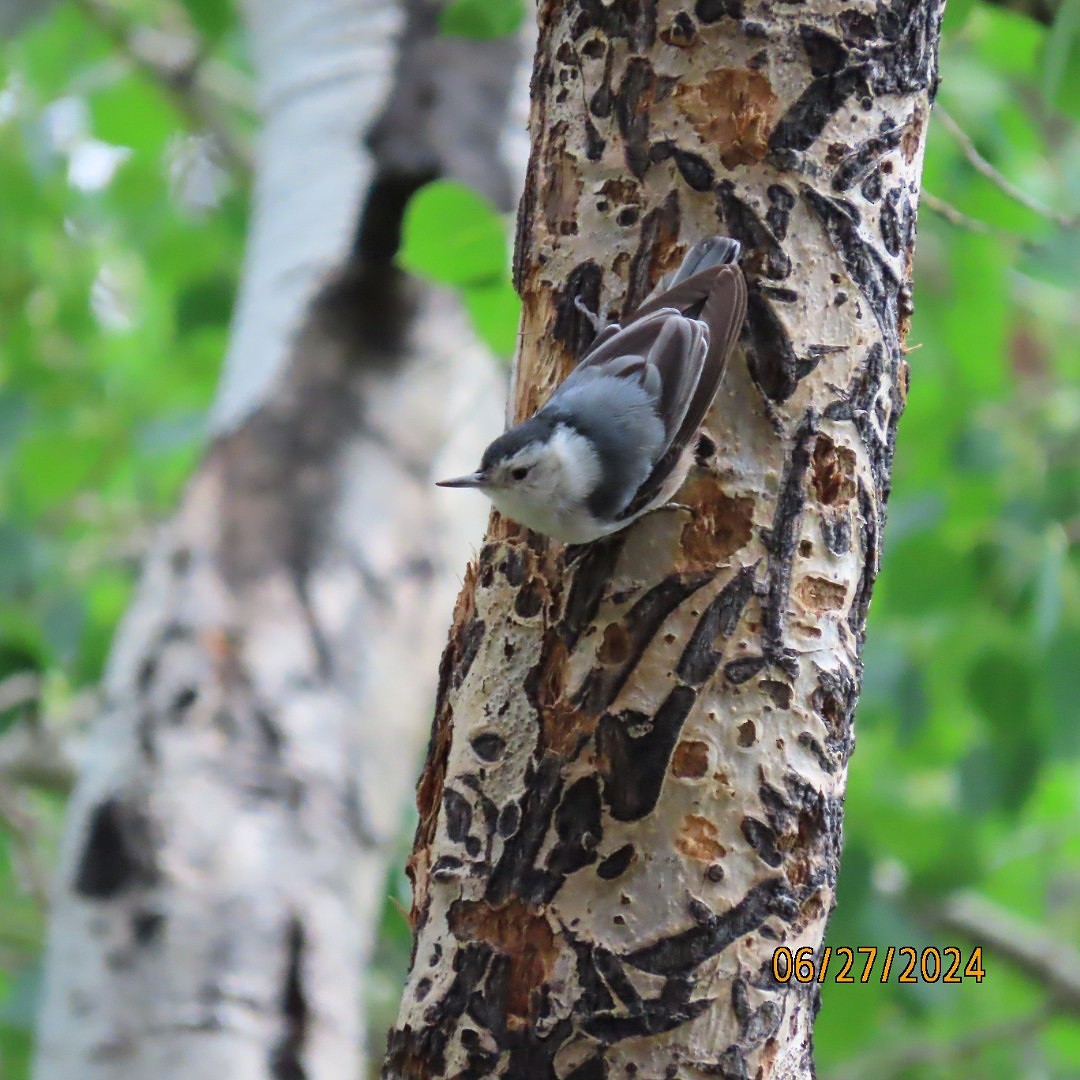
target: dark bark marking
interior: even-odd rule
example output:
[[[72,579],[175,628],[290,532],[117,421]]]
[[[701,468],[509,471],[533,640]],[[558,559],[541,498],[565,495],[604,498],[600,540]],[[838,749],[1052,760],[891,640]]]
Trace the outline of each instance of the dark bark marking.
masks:
[[[579,0],[578,6],[580,10],[573,28],[573,35],[576,41],[591,29],[599,30],[604,37],[610,38],[623,37],[637,50],[647,50],[655,43],[657,26],[656,17],[656,4],[651,0],[623,0],[616,4],[605,3],[601,0]]]
[[[713,167],[698,154],[675,147],[672,154],[675,159],[675,166],[690,188],[695,191],[708,191],[713,185],[717,175],[713,172]]]
[[[760,689],[768,693],[777,709],[786,710],[790,708],[793,697],[793,689],[789,684],[769,679],[765,679],[759,685]]]
[[[175,722],[181,721],[184,715],[195,703],[199,694],[195,687],[187,686],[179,689],[174,695],[169,708]]]
[[[831,185],[834,191],[843,192],[860,183],[877,167],[883,157],[900,144],[903,132],[900,128],[895,126],[864,141],[850,153],[843,158],[832,179]]]
[[[499,836],[505,839],[514,835],[520,826],[521,816],[520,808],[517,803],[510,802],[506,804],[499,813],[496,822],[496,830]]]
[[[854,747],[853,726],[853,717],[859,694],[858,680],[845,668],[840,668],[834,671],[822,670],[818,672],[818,687],[811,696],[811,706],[826,726],[825,750],[841,764],[846,763]]]
[[[447,835],[452,842],[459,844],[464,843],[468,837],[472,823],[472,808],[467,798],[461,793],[452,788],[444,788],[443,804]]]
[[[834,774],[839,764],[835,758],[829,755],[810,732],[802,732],[798,737],[798,744],[808,751],[816,760],[820,768],[829,775]]]
[[[696,625],[676,668],[676,675],[688,685],[699,688],[713,676],[722,656],[722,649],[718,651],[714,647],[719,638],[727,638],[734,632],[747,602],[753,594],[756,565],[743,567],[724,586],[709,605]]]
[[[505,842],[503,851],[487,882],[484,898],[495,907],[516,895],[526,902],[540,904],[550,899],[561,885],[563,878],[548,870],[536,868],[535,864],[563,790],[560,759],[551,753],[544,753],[539,762],[529,761],[525,777],[525,793],[520,802],[520,821],[517,832]]]
[[[884,246],[890,255],[898,256],[903,248],[904,241],[898,209],[899,199],[902,194],[902,189],[898,187],[892,189],[887,193],[880,209],[880,219],[879,226]]]
[[[135,912],[132,916],[131,921],[132,933],[135,944],[144,947],[148,946],[161,937],[164,932],[166,921],[165,915],[159,911],[145,910]]]
[[[796,203],[796,195],[782,184],[771,184],[767,190],[767,196],[771,205],[766,213],[766,223],[778,241],[783,241],[786,237],[790,218],[790,214]]]
[[[600,1057],[593,1057],[588,1059],[567,1075],[566,1080],[606,1080],[607,1070],[604,1060]]]
[[[495,732],[482,732],[472,737],[470,744],[474,752],[481,760],[490,763],[499,759],[505,751],[506,743],[505,739]]]
[[[790,258],[784,251],[777,236],[767,222],[762,220],[750,204],[736,195],[734,183],[730,180],[723,180],[717,186],[716,193],[719,219],[726,225],[729,235],[743,244],[744,252],[741,262],[744,269],[752,277],[763,276],[773,280],[783,280],[790,276],[792,268]]]
[[[739,903],[722,914],[715,914],[706,909],[705,918],[695,918],[695,926],[630,953],[624,958],[627,963],[640,970],[653,974],[670,976],[689,973],[704,961],[717,955],[745,934],[755,931],[769,918],[775,916],[785,920],[795,916],[797,905],[787,882],[781,877],[771,877],[751,888]]]
[[[790,666],[784,645],[788,601],[799,532],[805,500],[805,480],[811,461],[810,445],[818,430],[818,415],[808,408],[794,435],[792,451],[785,467],[772,525],[764,540],[769,556],[768,591],[763,614],[763,643],[765,655],[771,662],[778,663],[786,669]]]
[[[628,62],[614,101],[615,117],[623,140],[627,166],[631,173],[639,179],[643,179],[650,166],[649,135],[651,108],[656,95],[657,79],[650,62],[643,57],[633,56]]]
[[[157,655],[151,655],[144,658],[139,665],[136,677],[136,689],[139,694],[144,695],[147,693],[152,683],[157,670]]]
[[[714,1004],[712,999],[703,999],[668,1002],[662,998],[644,1001],[639,1012],[635,1014],[603,1013],[594,1014],[581,1021],[581,1030],[608,1045],[627,1039],[661,1034],[688,1023],[709,1009]]]
[[[739,828],[750,846],[768,866],[775,868],[779,867],[784,859],[777,847],[777,837],[775,831],[767,824],[755,818],[748,816],[743,818]]]
[[[596,848],[602,838],[601,805],[599,779],[594,775],[589,775],[574,782],[566,791],[555,813],[554,824],[558,839],[547,858],[547,867],[552,873],[564,877],[597,860]]]
[[[303,924],[295,915],[289,922],[285,934],[285,976],[280,1002],[283,1030],[282,1038],[271,1051],[270,1072],[274,1080],[306,1080],[308,1073],[302,1062],[308,1026],[309,1012],[304,982],[305,938]]]
[[[697,32],[692,19],[686,11],[679,11],[674,16],[670,25],[660,32],[660,38],[667,44],[677,48],[688,48],[696,41]]]
[[[826,547],[833,555],[838,557],[847,553],[851,548],[852,537],[850,513],[845,507],[823,511],[821,518],[821,526],[822,538]]]
[[[654,208],[643,219],[640,231],[640,241],[631,261],[623,307],[624,317],[634,311],[646,298],[651,291],[657,274],[655,263],[675,241],[678,235],[680,220],[679,202],[673,191],[659,207]]]
[[[645,651],[663,623],[679,605],[714,578],[714,571],[674,575],[666,578],[643,595],[613,626],[619,626],[625,634],[626,658],[615,666],[598,665],[591,669],[574,699],[574,706],[596,716],[611,705],[640,661]]]
[[[451,684],[455,690],[460,687],[466,678],[483,640],[486,628],[484,621],[475,617],[463,628],[458,645],[456,662],[453,667],[451,679]]]
[[[611,116],[613,105],[613,97],[611,88],[614,57],[614,49],[606,49],[604,68],[600,84],[589,100],[588,105],[588,112],[600,119],[606,119]]]
[[[800,359],[793,346],[787,329],[769,301],[756,283],[748,283],[748,314],[743,333],[749,371],[756,386],[769,401],[780,405],[794,394],[800,380],[813,366]]]
[[[580,554],[573,563],[573,576],[558,628],[561,637],[568,649],[572,649],[585,629],[593,623],[604,593],[615,571],[624,540],[620,533],[580,548]]]
[[[153,886],[159,879],[152,825],[143,812],[110,797],[97,805],[90,814],[86,838],[74,879],[74,892],[89,900],[110,900],[130,888]]]
[[[635,851],[632,844],[625,844],[604,859],[597,867],[597,875],[604,880],[613,880],[623,874],[633,862]]]
[[[744,16],[744,9],[743,0],[697,0],[695,7],[695,16],[704,24],[714,23],[725,17],[729,17],[736,20],[742,20]]]
[[[725,667],[725,677],[730,683],[738,685],[746,682],[763,669],[768,661],[765,655],[754,655],[739,658],[728,663]]]
[[[872,203],[876,202],[881,198],[883,183],[881,170],[875,169],[866,178],[862,183],[860,187],[860,192],[865,199]]]
[[[812,75],[817,78],[838,73],[847,65],[848,51],[836,37],[808,24],[802,24],[799,28],[800,40],[810,65]]]
[[[600,720],[596,735],[596,743],[599,760],[598,768],[604,780],[604,798],[614,819],[621,821],[636,821],[652,812],[658,800],[670,758],[684,723],[696,699],[696,690],[687,686],[675,686],[652,718],[631,710],[617,715],[605,714]],[[636,736],[631,730],[637,724],[646,730]]]
[[[863,565],[848,615],[848,624],[860,642],[863,638],[873,586],[879,568],[880,558],[880,531],[878,527],[877,510],[873,498],[860,477],[858,488],[858,503],[863,522],[862,533]]]
[[[599,309],[601,284],[603,273],[600,267],[590,259],[574,266],[556,300],[556,316],[552,332],[557,341],[564,345],[575,360],[580,359],[595,337],[595,329],[575,303],[578,299],[589,310],[595,312]]]
[[[817,139],[829,121],[858,89],[866,87],[866,71],[861,65],[815,78],[782,116],[770,136],[769,147],[780,164],[786,164],[786,151],[806,151]]]
[[[852,203],[822,195],[808,186],[804,186],[803,195],[820,220],[830,241],[841,256],[848,273],[860,289],[870,306],[887,341],[891,344],[896,342],[898,333],[897,305],[900,283],[895,273],[874,248],[860,233],[860,215]]]

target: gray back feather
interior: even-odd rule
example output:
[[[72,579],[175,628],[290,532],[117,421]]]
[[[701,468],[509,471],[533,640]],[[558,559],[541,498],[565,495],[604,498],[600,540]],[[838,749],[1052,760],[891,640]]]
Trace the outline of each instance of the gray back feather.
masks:
[[[711,237],[690,249],[679,268],[620,326],[612,325],[601,331],[577,367],[557,389],[542,410],[578,427],[596,446],[604,462],[605,482],[590,501],[590,509],[598,516],[630,517],[655,499],[691,439],[695,437],[715,397],[730,352],[742,326],[746,303],[745,281],[736,264],[741,245],[724,237]]]

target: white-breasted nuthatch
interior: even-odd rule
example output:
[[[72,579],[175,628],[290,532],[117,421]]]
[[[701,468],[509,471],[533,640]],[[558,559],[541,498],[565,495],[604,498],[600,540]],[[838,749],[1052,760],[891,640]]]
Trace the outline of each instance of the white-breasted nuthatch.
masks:
[[[682,484],[692,462],[697,433],[717,393],[728,356],[740,332],[746,310],[746,285],[738,265],[739,242],[716,236],[695,244],[677,269],[622,323],[604,327],[574,370],[532,417],[506,431],[488,446],[476,473],[438,482],[439,486],[476,488],[486,494],[502,514],[535,531],[570,544],[587,543],[623,529],[640,516],[667,503]]]

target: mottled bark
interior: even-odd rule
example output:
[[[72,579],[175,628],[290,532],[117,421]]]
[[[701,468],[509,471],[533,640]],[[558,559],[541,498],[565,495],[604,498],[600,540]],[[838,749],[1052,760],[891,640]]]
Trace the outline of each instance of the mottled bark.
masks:
[[[409,4],[403,51],[429,50],[417,107],[405,117],[393,99],[378,126],[411,123],[413,142],[427,148],[422,169],[401,161],[375,137],[371,154],[362,140],[392,82],[396,4],[345,0],[253,0],[249,6],[265,121],[256,180],[255,222],[230,355],[214,417],[214,440],[153,552],[110,660],[104,712],[96,725],[70,811],[50,933],[36,1075],[41,1080],[357,1080],[363,1057],[363,967],[385,898],[385,860],[415,768],[435,684],[417,673],[435,669],[462,562],[480,524],[473,507],[431,498],[432,465],[442,454],[477,453],[485,431],[501,414],[500,380],[492,359],[475,342],[454,297],[407,282],[391,265],[402,210],[410,193],[430,176],[486,166],[490,193],[506,197],[508,182],[495,152],[514,67],[514,46],[431,41],[430,4]],[[466,128],[425,128],[443,86],[453,86]],[[421,74],[401,63],[397,96]]]
[[[458,601],[418,803],[420,820],[413,856],[415,954],[383,1074],[387,1077],[615,1078],[630,1077],[810,1078],[817,986],[773,980],[775,946],[820,948],[836,889],[844,792],[866,614],[878,565],[896,426],[906,395],[903,341],[910,312],[910,274],[926,123],[935,87],[940,0],[776,5],[767,0],[630,3],[549,0],[541,5],[532,120],[533,154],[519,220],[516,273],[525,315],[512,412],[526,416],[565,375],[592,334],[574,299],[613,318],[633,308],[692,241],[720,230],[742,240],[751,299],[747,327],[699,446],[698,463],[673,509],[652,514],[621,535],[587,547],[564,549],[495,516]]]

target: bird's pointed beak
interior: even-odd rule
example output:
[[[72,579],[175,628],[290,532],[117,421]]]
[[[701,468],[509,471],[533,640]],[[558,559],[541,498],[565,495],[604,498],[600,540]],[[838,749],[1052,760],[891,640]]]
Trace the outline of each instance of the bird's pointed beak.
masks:
[[[436,482],[436,486],[451,488],[478,488],[483,487],[487,480],[487,475],[481,471],[476,472],[462,476],[439,481]]]

